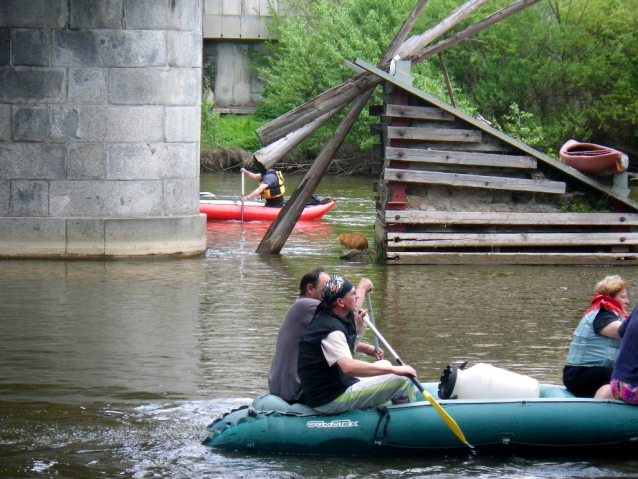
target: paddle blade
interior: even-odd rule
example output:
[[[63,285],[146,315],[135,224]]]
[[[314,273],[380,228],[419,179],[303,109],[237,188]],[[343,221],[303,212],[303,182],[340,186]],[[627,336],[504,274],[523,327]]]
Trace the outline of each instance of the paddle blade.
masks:
[[[440,405],[428,392],[423,389],[420,389],[423,395],[437,411],[444,421],[452,431],[459,439],[462,442],[468,446],[468,447],[473,448],[466,439],[463,433],[458,425],[455,421]]]

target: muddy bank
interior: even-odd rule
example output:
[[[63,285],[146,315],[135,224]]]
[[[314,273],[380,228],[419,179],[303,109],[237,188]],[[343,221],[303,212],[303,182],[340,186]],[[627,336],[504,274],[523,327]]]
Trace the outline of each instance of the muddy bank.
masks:
[[[202,146],[200,156],[200,167],[203,172],[214,172],[237,171],[242,167],[257,170],[252,153],[239,148],[211,150]],[[377,174],[381,171],[382,159],[370,152],[363,152],[356,150],[351,150],[342,148],[339,155],[330,164],[327,174],[332,175],[370,175]],[[306,172],[312,164],[314,158],[299,158],[288,155],[277,164],[277,168],[287,173]]]

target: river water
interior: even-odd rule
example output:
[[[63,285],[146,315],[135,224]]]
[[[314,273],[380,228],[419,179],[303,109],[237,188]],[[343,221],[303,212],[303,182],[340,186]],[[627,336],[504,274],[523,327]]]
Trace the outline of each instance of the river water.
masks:
[[[279,256],[258,255],[254,252],[268,225],[262,223],[208,222],[208,248],[204,257],[186,260],[96,262],[38,261],[0,261],[0,477],[129,478],[388,478],[581,478],[638,477],[637,458],[524,458],[514,457],[342,458],[263,456],[219,452],[202,446],[206,424],[267,389],[267,375],[281,318],[297,295],[299,278],[317,264],[355,280],[366,275],[376,284],[373,299],[377,326],[405,362],[415,366],[422,381],[437,381],[446,365],[463,361],[484,362],[559,384],[570,335],[588,303],[594,284],[607,274],[620,274],[631,281],[630,301],[637,300],[638,269],[623,267],[397,266],[344,262],[338,258],[343,248],[336,240],[338,234],[361,230],[373,242],[374,209],[371,177],[330,177],[321,182],[317,194],[337,198],[337,206],[321,220],[297,225]],[[238,197],[242,189],[238,174],[203,175],[202,188],[223,197]],[[289,174],[286,181],[290,192],[299,178]]]

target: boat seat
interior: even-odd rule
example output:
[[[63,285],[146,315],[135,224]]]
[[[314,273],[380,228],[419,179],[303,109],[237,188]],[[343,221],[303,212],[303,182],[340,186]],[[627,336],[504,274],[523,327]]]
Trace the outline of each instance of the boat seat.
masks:
[[[301,416],[315,416],[322,414],[308,406],[300,404],[290,404],[281,398],[271,394],[262,394],[254,399],[251,407],[255,412],[260,413],[275,412],[288,415]]]

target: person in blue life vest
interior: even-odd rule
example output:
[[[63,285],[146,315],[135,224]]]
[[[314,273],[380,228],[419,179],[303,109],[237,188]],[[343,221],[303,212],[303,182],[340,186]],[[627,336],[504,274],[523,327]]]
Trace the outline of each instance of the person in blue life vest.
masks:
[[[384,360],[373,363],[357,360],[352,357],[366,326],[362,319],[367,312],[358,308],[357,303],[359,298],[356,290],[351,282],[341,276],[332,276],[322,290],[322,301],[299,344],[298,363],[298,371],[305,400],[307,405],[324,414],[335,414],[355,409],[361,409],[383,405],[388,401],[395,403],[415,402],[416,394],[409,377],[418,375],[411,366],[394,366],[388,361]]]
[[[297,370],[299,342],[311,321],[320,302],[323,288],[330,278],[323,267],[317,267],[302,276],[300,281],[299,290],[299,296],[288,310],[282,322],[278,333],[276,349],[268,376],[269,392],[283,399],[289,403],[304,403],[301,385]],[[357,292],[360,298],[357,308],[361,308],[365,294],[373,290],[373,284],[368,278],[362,278],[357,287]],[[381,348],[377,354],[373,345],[359,342],[357,348],[358,352],[374,357],[379,360],[383,359],[384,352]]]
[[[627,292],[628,282],[618,275],[606,277],[596,285],[590,307],[584,314],[573,335],[563,373],[563,382],[568,391],[578,397],[593,397],[600,387],[610,382],[614,365],[620,349],[621,340],[618,331],[628,314],[625,309],[629,302]]]
[[[282,207],[284,204],[284,197],[285,191],[283,175],[282,173],[272,168],[267,170],[263,175],[260,173],[253,173],[241,167],[241,173],[252,179],[260,182],[256,189],[246,196],[242,197],[243,202],[248,201],[261,195],[266,200],[265,207]]]

